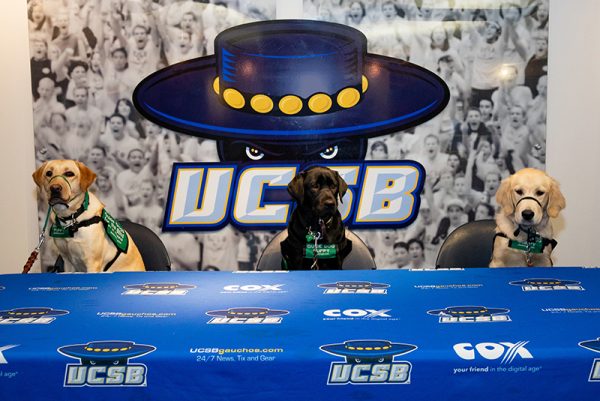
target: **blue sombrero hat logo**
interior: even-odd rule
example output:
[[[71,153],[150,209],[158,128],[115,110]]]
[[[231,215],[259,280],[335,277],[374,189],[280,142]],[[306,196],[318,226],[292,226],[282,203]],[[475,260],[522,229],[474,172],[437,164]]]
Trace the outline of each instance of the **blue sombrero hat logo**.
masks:
[[[567,286],[574,285],[576,286],[582,284],[578,281],[570,280],[566,280],[547,278],[534,278],[532,279],[528,279],[510,282],[509,284],[519,286]]]
[[[80,359],[82,364],[87,365],[126,365],[129,359],[140,357],[154,351],[156,347],[148,345],[139,344],[129,341],[96,341],[83,344],[70,345],[61,347],[57,350],[62,354],[73,358]]]
[[[134,91],[133,100],[140,113],[150,120],[162,126],[192,135],[216,139],[271,140],[282,142],[312,141],[327,139],[377,136],[406,129],[428,120],[445,108],[449,99],[449,91],[442,79],[428,70],[402,60],[366,53],[367,39],[361,32],[348,26],[328,22],[304,20],[273,20],[235,26],[220,33],[215,40],[215,55],[194,59],[167,67],[145,78]]]
[[[321,350],[330,354],[345,357],[347,363],[377,362],[393,362],[393,356],[406,354],[415,350],[417,346],[409,344],[395,343],[385,340],[350,340],[343,343],[324,345],[320,347]]]
[[[329,289],[346,290],[363,290],[382,289],[386,289],[390,287],[390,284],[379,283],[375,283],[364,281],[340,281],[333,283],[319,284],[318,287],[323,288]]]
[[[17,308],[9,310],[4,310],[0,311],[0,319],[13,318],[17,319],[36,318],[52,317],[64,315],[69,313],[68,311],[55,309],[46,307],[28,307],[26,308]]]
[[[595,358],[593,362],[588,381],[591,382],[600,382],[600,358]],[[596,338],[598,339],[579,342],[579,346],[595,352],[600,352],[600,337]]]
[[[579,343],[580,346],[589,350],[596,352],[600,352],[600,337],[594,340],[583,341]]]
[[[124,288],[129,289],[145,290],[156,291],[166,291],[186,289],[192,289],[197,287],[193,285],[182,284],[176,283],[146,283],[142,284],[125,285]]]
[[[433,315],[454,317],[458,318],[467,317],[488,317],[497,314],[505,314],[509,312],[509,309],[503,308],[489,308],[482,306],[458,306],[454,307],[449,307],[442,309],[433,310],[427,311],[427,313]]]
[[[238,307],[234,308],[230,308],[226,310],[218,310],[210,311],[206,312],[207,315],[215,317],[224,317],[232,319],[241,319],[262,318],[282,316],[288,314],[290,311],[282,310],[277,310],[261,307]]]

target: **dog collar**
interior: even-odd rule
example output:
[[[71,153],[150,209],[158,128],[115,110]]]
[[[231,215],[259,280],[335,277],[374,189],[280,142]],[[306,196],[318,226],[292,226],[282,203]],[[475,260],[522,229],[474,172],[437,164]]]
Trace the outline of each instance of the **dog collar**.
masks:
[[[549,239],[542,236],[532,230],[525,230],[527,234],[527,241],[521,241],[510,239],[505,233],[500,232],[495,234],[495,237],[500,237],[507,238],[509,248],[521,251],[526,253],[527,263],[530,267],[531,259],[531,254],[542,254],[546,246],[550,245],[553,250],[557,246],[557,241],[553,239]],[[521,228],[520,226],[514,233],[515,237],[520,234]]]
[[[323,237],[321,232],[313,232],[309,226],[308,231],[306,238],[306,244],[304,248],[304,258],[312,259],[316,261],[316,259],[331,259],[336,257],[337,253],[337,246],[334,244],[318,244],[318,241]]]
[[[543,252],[544,246],[543,240],[541,236],[537,234],[529,235],[526,241],[520,241],[509,239],[509,247],[513,249],[519,250],[531,254],[540,254]]]
[[[102,209],[101,216],[95,215],[89,219],[79,222],[73,221],[73,223],[68,225],[62,225],[61,220],[57,220],[50,228],[50,236],[56,238],[72,238],[79,228],[86,227],[102,222],[104,226],[106,233],[111,240],[120,252],[126,253],[128,248],[128,238],[126,232],[120,223],[107,212],[106,209]]]
[[[331,223],[334,217],[332,217],[326,222],[319,218],[318,222],[320,230],[316,232],[312,231],[312,226],[307,227],[306,244],[303,250],[304,258],[314,260],[311,269],[318,269],[317,259],[333,259],[337,257],[337,245],[333,244],[318,244],[319,240],[324,237],[327,225]]]
[[[75,223],[76,218],[80,216],[84,211],[86,211],[89,205],[89,193],[86,191],[84,195],[84,200],[81,205],[75,213],[67,217],[63,218],[56,216],[57,217],[57,221],[59,221],[69,226]],[[72,198],[72,199],[68,201],[70,202],[76,198]]]
[[[90,226],[102,222],[104,227],[105,232],[117,249],[115,256],[107,263],[103,269],[104,272],[108,271],[117,259],[122,253],[127,253],[129,241],[126,232],[120,223],[115,219],[103,208],[100,216],[93,216],[92,218],[79,222],[75,222],[67,226],[62,226],[58,220],[51,226],[49,234],[51,237],[58,238],[72,238],[79,228]]]

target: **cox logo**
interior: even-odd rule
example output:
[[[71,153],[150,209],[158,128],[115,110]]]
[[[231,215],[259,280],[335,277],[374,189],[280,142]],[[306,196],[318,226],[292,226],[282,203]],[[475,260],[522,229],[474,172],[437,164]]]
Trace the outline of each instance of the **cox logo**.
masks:
[[[392,318],[388,313],[391,309],[374,310],[370,309],[347,309],[343,310],[339,309],[331,309],[324,311],[324,315],[330,318],[356,318],[367,319],[388,318]]]
[[[281,288],[284,284],[265,285],[253,284],[248,285],[227,285],[222,289],[226,292],[282,292],[282,288]]]
[[[3,353],[9,349],[17,347],[19,345],[7,345],[3,346],[0,346],[0,364],[8,364],[8,362],[5,357]]]
[[[454,350],[459,357],[466,360],[474,360],[478,355],[488,360],[497,360],[502,358],[501,364],[511,364],[517,355],[522,359],[532,359],[533,357],[531,353],[524,346],[530,341],[521,341],[516,343],[504,342],[497,343],[487,342],[479,343],[474,346],[470,343],[460,343],[453,346]]]

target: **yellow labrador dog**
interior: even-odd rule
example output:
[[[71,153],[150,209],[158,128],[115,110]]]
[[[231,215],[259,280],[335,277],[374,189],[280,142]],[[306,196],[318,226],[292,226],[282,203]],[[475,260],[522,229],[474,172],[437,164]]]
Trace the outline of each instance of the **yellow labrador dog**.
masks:
[[[551,253],[557,243],[553,238],[553,232],[550,218],[555,218],[566,205],[565,199],[560,190],[557,182],[541,170],[530,168],[524,168],[503,180],[496,194],[496,198],[501,210],[496,216],[496,233],[490,267],[529,266],[552,266]]]
[[[51,228],[49,233],[65,263],[65,270],[94,272],[113,271],[144,271],[145,267],[138,249],[130,237],[117,221],[110,216],[98,198],[87,190],[96,178],[96,174],[81,162],[70,160],[52,160],[46,162],[33,173],[33,178],[52,210],[50,217]]]

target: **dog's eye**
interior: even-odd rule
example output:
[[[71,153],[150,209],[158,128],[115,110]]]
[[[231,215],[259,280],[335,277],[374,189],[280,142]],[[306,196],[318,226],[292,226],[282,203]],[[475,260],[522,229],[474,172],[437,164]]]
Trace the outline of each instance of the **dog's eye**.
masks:
[[[537,190],[536,192],[536,196],[542,196],[546,193],[545,192],[541,190]]]
[[[76,175],[72,172],[70,171],[68,171],[63,174],[67,177],[72,177]]]
[[[53,173],[52,171],[48,171],[45,173],[46,177],[50,177],[54,174]]]
[[[247,156],[252,160],[259,160],[263,158],[265,154],[256,148],[255,147],[247,146],[245,150]]]
[[[333,145],[335,146],[328,146],[324,151],[319,154],[322,158],[327,159],[332,159],[337,155],[339,150],[337,145]]]
[[[519,189],[517,189],[514,191],[518,194],[516,195],[523,195],[523,190]]]

